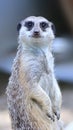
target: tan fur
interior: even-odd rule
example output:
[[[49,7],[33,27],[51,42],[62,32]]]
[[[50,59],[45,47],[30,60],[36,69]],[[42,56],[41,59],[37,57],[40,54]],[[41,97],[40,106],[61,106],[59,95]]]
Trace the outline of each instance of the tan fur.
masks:
[[[53,30],[52,32],[51,26],[51,22],[42,17],[37,17],[33,16],[35,17],[29,17],[24,20],[21,22],[22,26],[19,32],[19,45],[17,54],[13,64],[12,73],[10,78],[9,81],[7,89],[8,105],[11,117],[12,122],[12,126],[13,130],[61,130],[59,126],[59,124],[54,113],[55,113],[56,111],[57,117],[60,112],[61,104],[61,93],[54,75],[54,60],[51,51],[51,42],[53,41],[54,37]],[[27,31],[26,27],[24,25],[25,21],[27,21],[30,20],[34,21],[35,24],[32,30],[31,31]],[[40,30],[39,24],[41,21],[45,21],[48,22],[49,26],[44,33],[41,29]],[[36,28],[37,27],[40,33],[41,38],[32,38],[33,33]],[[55,120],[54,122],[52,121]]]

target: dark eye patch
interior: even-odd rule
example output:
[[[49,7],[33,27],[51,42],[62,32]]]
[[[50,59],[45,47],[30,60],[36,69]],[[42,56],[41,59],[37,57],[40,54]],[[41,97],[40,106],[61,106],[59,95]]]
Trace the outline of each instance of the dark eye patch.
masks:
[[[24,26],[28,28],[28,32],[29,31],[33,28],[34,24],[34,22],[30,21],[27,22],[26,21]]]
[[[52,23],[51,27],[54,33],[55,35],[56,33],[56,29],[54,24]]]
[[[41,21],[40,26],[43,31],[45,31],[45,29],[49,27],[48,23],[46,22],[42,22]]]
[[[21,27],[21,23],[18,23],[17,26],[17,30],[19,33],[19,31]]]

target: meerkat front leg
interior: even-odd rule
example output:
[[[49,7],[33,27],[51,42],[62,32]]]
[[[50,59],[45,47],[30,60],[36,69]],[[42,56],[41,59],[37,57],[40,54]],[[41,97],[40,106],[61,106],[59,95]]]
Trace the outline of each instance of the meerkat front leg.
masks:
[[[57,117],[58,120],[60,117],[60,113],[62,101],[62,97],[60,89],[57,82],[55,78],[55,76],[53,76],[53,88],[51,90],[51,95],[50,95],[52,103],[53,109],[53,111]]]
[[[44,74],[43,75],[40,79],[39,83],[43,90],[45,90],[45,91],[49,98],[50,99],[53,111],[53,112],[57,117],[58,120],[60,117],[60,112],[62,100],[61,91],[60,90],[57,82],[54,75],[48,74],[50,75]]]
[[[38,105],[41,110],[41,111],[45,112],[46,116],[52,120],[54,121],[54,114],[53,114],[51,101],[49,97],[46,93],[40,86],[39,84],[35,83],[35,85],[31,88],[30,93],[30,98],[32,101],[33,102],[34,102]],[[36,107],[35,108],[36,110]],[[42,112],[42,114],[43,114],[43,113]]]
[[[60,113],[62,101],[62,97],[60,89],[57,82],[55,78],[54,77],[54,81],[55,85],[54,83],[56,89],[55,90],[55,102],[52,104],[54,105],[53,110],[55,114],[57,117],[58,120],[60,117]]]

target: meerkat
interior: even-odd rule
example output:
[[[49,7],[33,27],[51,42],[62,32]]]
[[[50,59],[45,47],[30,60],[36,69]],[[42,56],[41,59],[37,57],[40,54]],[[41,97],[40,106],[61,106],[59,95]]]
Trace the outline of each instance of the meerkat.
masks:
[[[53,23],[49,21],[45,18],[40,16],[36,17],[37,16],[30,16],[23,20],[17,25],[18,35],[18,42],[19,44],[17,54],[14,60],[12,71],[7,88],[7,93],[8,107],[9,109],[12,122],[12,126],[13,130],[55,130],[54,125],[53,125],[56,119],[57,121],[60,117],[61,102],[62,102],[60,89],[56,80],[54,73],[54,59],[52,53],[52,44],[54,39],[55,39]]]

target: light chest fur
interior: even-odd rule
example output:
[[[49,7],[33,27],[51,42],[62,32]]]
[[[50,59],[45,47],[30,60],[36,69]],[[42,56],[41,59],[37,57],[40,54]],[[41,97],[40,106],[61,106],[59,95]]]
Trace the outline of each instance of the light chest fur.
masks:
[[[20,65],[22,69],[23,76],[26,82],[30,82],[30,81],[34,80],[35,83],[36,81],[39,82],[40,86],[49,94],[49,87],[51,90],[52,84],[52,79],[53,81],[52,77],[53,69],[54,61],[53,57],[51,53],[48,49],[49,49],[48,47],[46,48],[30,47],[32,48],[25,47],[22,47],[22,50],[20,60],[21,60],[20,63],[22,65]]]

